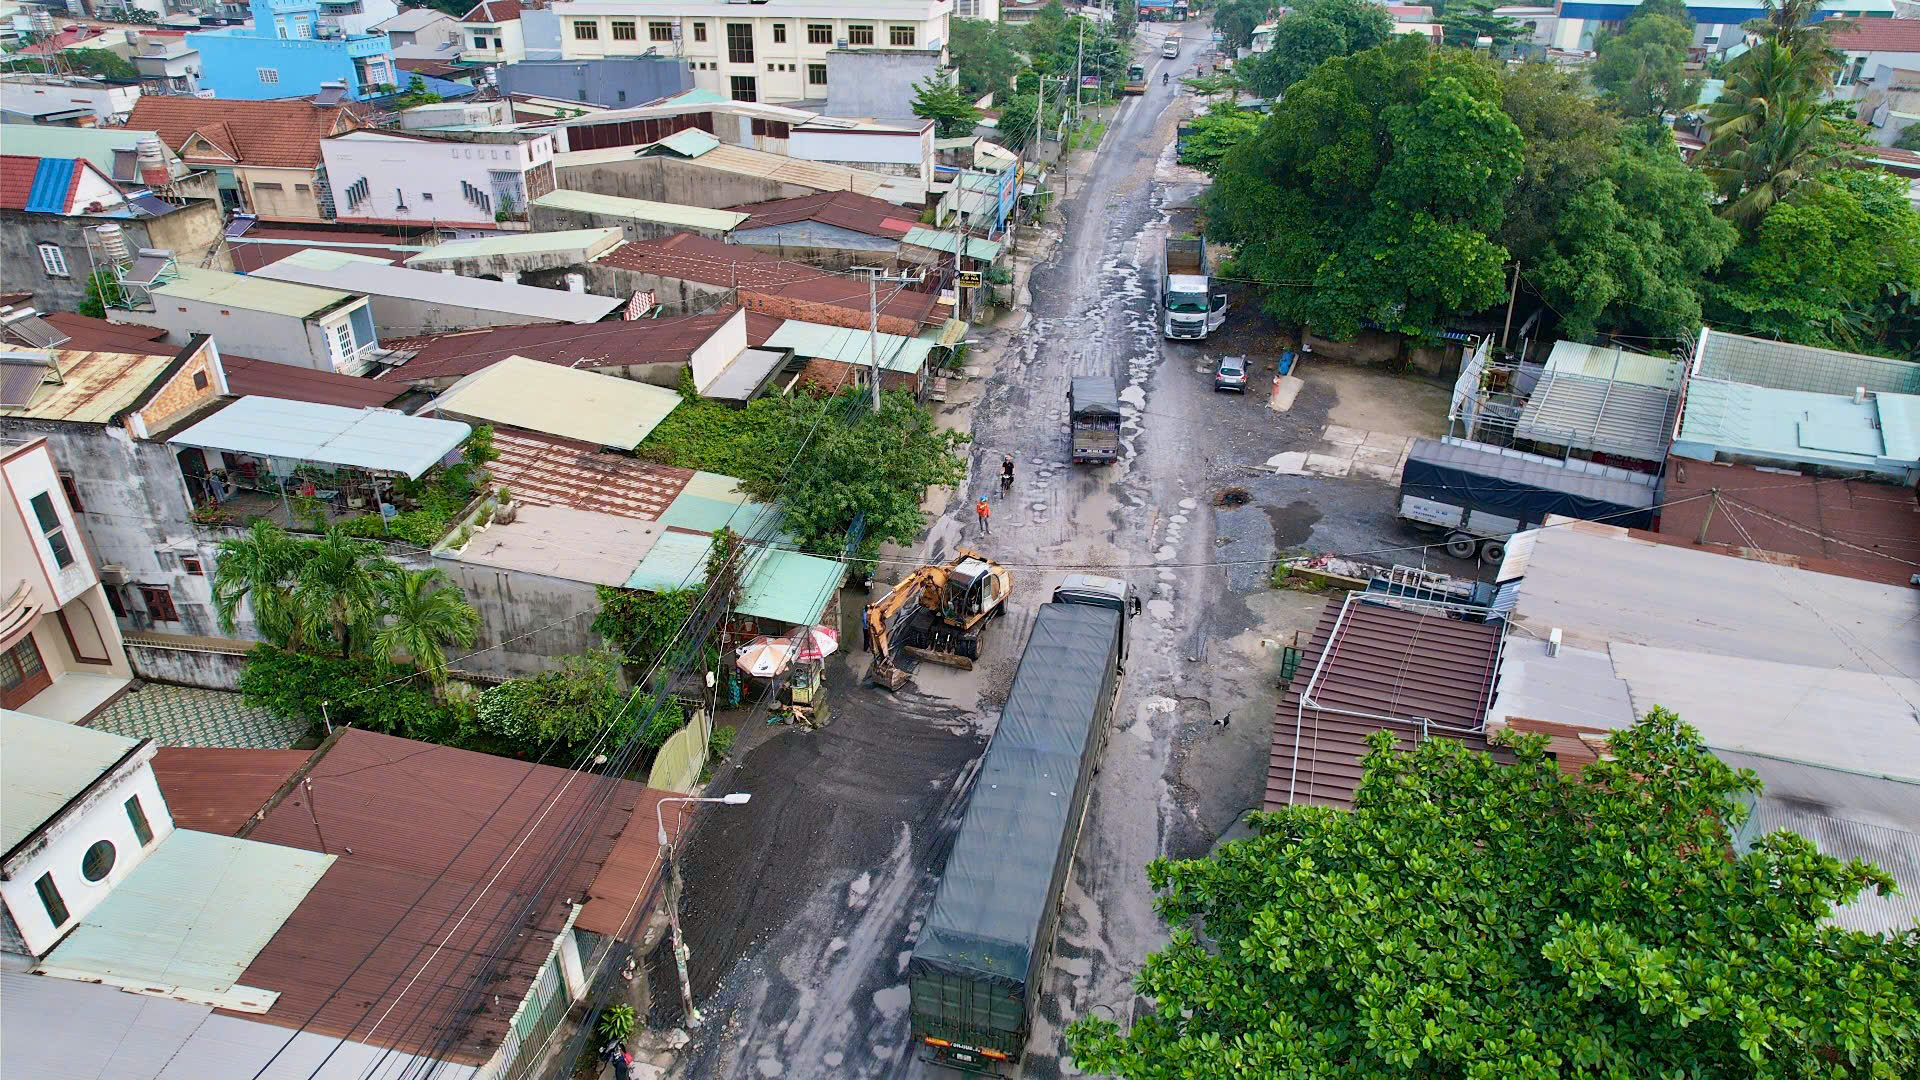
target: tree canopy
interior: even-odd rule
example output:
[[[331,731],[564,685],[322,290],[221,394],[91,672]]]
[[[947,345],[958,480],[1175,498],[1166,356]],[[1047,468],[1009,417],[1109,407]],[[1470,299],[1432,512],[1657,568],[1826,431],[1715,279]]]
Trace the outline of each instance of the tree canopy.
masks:
[[[1496,4],[1491,0],[1452,0],[1444,5],[1441,18],[1445,43],[1451,46],[1474,47],[1483,37],[1496,47],[1507,43],[1522,35],[1525,31],[1521,24],[1510,17],[1495,14]]]
[[[1148,958],[1135,989],[1154,1003],[1124,1034],[1107,1019],[1081,1019],[1067,1038],[1079,1069],[1140,1080],[1379,1078],[1905,1077],[1920,1074],[1920,930],[1892,937],[1840,929],[1827,921],[1835,906],[1894,884],[1885,872],[1860,862],[1840,863],[1792,832],[1772,832],[1741,852],[1732,842],[1758,778],[1724,765],[1673,715],[1657,708],[1638,725],[1610,736],[1611,757],[1564,775],[1537,734],[1513,741],[1510,765],[1442,738],[1401,754],[1388,734],[1375,734],[1352,812],[1306,805],[1252,817],[1257,833],[1199,860],[1157,860],[1146,869],[1172,943]]]
[[[961,91],[970,103],[990,93],[996,95],[994,103],[999,104],[1009,91],[1014,75],[1020,71],[1024,62],[1012,43],[1011,36],[1000,24],[980,20],[954,18],[950,24],[949,54],[956,71]]]
[[[1180,163],[1211,173],[1216,171],[1228,153],[1240,144],[1249,140],[1258,132],[1262,117],[1255,112],[1241,109],[1229,102],[1218,102],[1189,122],[1190,133],[1185,137],[1179,155]]]
[[[1349,337],[1367,323],[1420,336],[1432,336],[1451,313],[1484,309],[1503,295],[1505,251],[1490,237],[1501,226],[1504,199],[1522,165],[1521,133],[1501,109],[1499,82],[1491,67],[1464,50],[1432,50],[1421,39],[1402,36],[1379,48],[1326,61],[1285,95],[1256,136],[1229,153],[1205,202],[1209,237],[1240,246],[1232,264],[1238,277],[1255,279],[1269,313],[1337,337]]]
[[[914,85],[915,96],[911,108],[915,116],[935,121],[937,138],[956,138],[970,135],[981,117],[979,111],[959,88],[950,83],[931,77]]]
[[[1597,43],[1597,58],[1588,70],[1595,85],[1606,91],[1619,110],[1627,116],[1656,116],[1683,111],[1698,99],[1700,84],[1686,76],[1684,69],[1693,36],[1691,23],[1664,15],[1639,14],[1618,33],[1605,33]]]
[[[1393,19],[1382,6],[1367,0],[1305,0],[1276,25],[1271,50],[1248,58],[1241,66],[1241,77],[1249,91],[1264,98],[1277,98],[1325,60],[1369,50],[1387,42],[1393,35]]]
[[[1920,358],[1920,215],[1907,200],[1905,179],[1876,170],[1838,170],[1826,182],[1772,208],[1758,224],[1751,238],[1737,249],[1709,289],[1711,316],[1734,326],[1811,345]]]
[[[1229,49],[1245,48],[1251,46],[1253,30],[1263,23],[1271,6],[1271,0],[1219,0],[1215,7],[1212,25],[1216,31],[1222,34]]]

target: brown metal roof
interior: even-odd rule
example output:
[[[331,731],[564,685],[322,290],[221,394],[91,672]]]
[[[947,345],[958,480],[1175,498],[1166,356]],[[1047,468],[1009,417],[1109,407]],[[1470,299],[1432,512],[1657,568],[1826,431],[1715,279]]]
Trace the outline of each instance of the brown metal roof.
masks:
[[[1303,661],[1277,706],[1264,807],[1271,810],[1297,802],[1349,807],[1361,777],[1367,737],[1375,731],[1392,731],[1401,750],[1411,750],[1423,730],[1417,716],[1433,721],[1431,735],[1455,738],[1477,749],[1488,749],[1485,736],[1440,728],[1475,729],[1481,725],[1496,673],[1502,633],[1497,625],[1448,618],[1441,609],[1411,610],[1362,599],[1330,601],[1305,648]],[[1299,709],[1311,681],[1317,708]],[[1326,674],[1313,681],[1323,663]]]
[[[677,233],[661,239],[628,242],[604,255],[599,262],[610,267],[740,291],[742,303],[752,306],[750,295],[757,292],[773,298],[839,306],[857,310],[863,320],[868,314],[868,288],[865,278],[783,260],[744,246],[728,244],[692,233]],[[903,288],[881,291],[880,313],[920,323],[929,319],[938,298],[933,294]]]
[[[411,382],[463,376],[486,368],[515,354],[557,365],[589,369],[613,366],[690,363],[692,352],[711,337],[737,310],[729,307],[718,312],[671,319],[603,322],[578,325],[548,324],[512,326],[383,340],[385,348],[415,351],[415,356],[383,378]],[[748,327],[749,345],[763,344],[772,328],[754,341],[755,324],[750,315]]]
[[[730,207],[732,211],[750,216],[734,228],[738,232],[804,221],[814,221],[878,237],[900,239],[918,223],[917,216],[898,204],[848,191],[833,191]]]
[[[161,746],[151,764],[176,827],[227,835],[237,834],[267,802],[277,789],[312,757],[312,750],[276,750]]]
[[[642,785],[572,773],[568,770],[348,728],[314,765],[308,778],[246,835],[251,839],[337,854],[338,858],[238,981],[281,993],[272,1009],[255,1019],[466,1064],[481,1064],[492,1056],[570,912],[571,901],[586,895],[642,798]],[[491,968],[488,958],[530,901],[537,912]],[[576,813],[584,809],[585,843],[571,842]],[[549,864],[566,868],[544,889],[536,888]],[[471,1012],[469,994],[477,985],[485,990]]]
[[[555,505],[645,520],[656,520],[682,491],[693,474],[691,470],[658,465],[602,451],[598,446],[518,429],[497,428],[493,444],[501,456],[487,466],[496,482],[508,487],[515,500],[538,505]]]
[[[578,928],[611,937],[621,937],[652,909],[652,890],[663,867],[656,833],[662,821],[675,842],[691,820],[689,804],[681,804],[657,816],[659,800],[677,796],[675,792],[644,788],[626,827],[588,890],[585,906],[576,920]]]
[[[40,317],[71,339],[62,345],[62,349],[139,355],[176,356],[181,349],[166,342],[168,331],[164,329],[112,322],[70,312],[49,312]]]
[[[1920,503],[1912,490],[1885,483],[1814,477],[1669,457],[1664,480],[1664,505],[1657,524],[1663,539],[1695,541],[1705,520],[1707,543],[1736,549],[1759,550],[1795,557],[1807,568],[1901,586],[1920,568]],[[1698,498],[1718,487],[1723,494],[1709,518],[1714,499]]]
[[[385,407],[406,391],[405,386],[291,365],[223,354],[221,359],[231,394],[237,396],[259,396],[336,405],[352,408]]]

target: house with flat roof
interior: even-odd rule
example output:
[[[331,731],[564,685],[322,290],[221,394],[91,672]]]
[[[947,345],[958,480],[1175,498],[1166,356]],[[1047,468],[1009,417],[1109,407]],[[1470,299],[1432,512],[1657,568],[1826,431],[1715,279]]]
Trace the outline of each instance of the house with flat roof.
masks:
[[[513,356],[463,378],[437,396],[427,408],[436,415],[548,434],[594,445],[631,451],[681,403],[680,395],[673,390],[590,371],[560,367],[519,356]]]
[[[329,86],[339,87],[342,98],[363,102],[399,82],[388,36],[342,25],[337,5],[324,5],[317,0],[251,0],[252,23],[187,34],[185,43],[201,53],[204,69],[200,83],[219,99],[261,100],[318,94]]]
[[[117,1076],[256,1076],[342,1080],[391,1069],[458,1078],[516,1075],[533,1066],[620,942],[648,920],[660,897],[655,812],[665,792],[611,777],[569,784],[566,770],[345,728],[296,762],[280,750],[175,755],[162,764],[151,743],[0,713],[8,858],[6,945],[38,974],[0,974],[7,1005],[0,1069],[13,1076],[68,1075],[76,1066]],[[509,877],[537,883],[510,892],[498,884]],[[471,915],[449,929],[446,914],[458,907]],[[423,958],[421,941],[441,943]]]
[[[341,222],[416,227],[497,228],[504,222],[525,220],[530,201],[555,188],[552,137],[546,133],[507,126],[472,129],[405,130],[360,128],[331,135],[320,141],[333,210]]]
[[[812,161],[725,143],[701,128],[689,127],[645,145],[572,150],[559,153],[554,160],[558,187],[661,202],[718,208],[833,191],[847,191],[903,203],[917,203],[925,197],[894,191],[885,175],[824,161]]]
[[[382,360],[371,303],[364,291],[311,285],[263,275],[242,275],[176,264],[166,277],[144,290],[128,290],[126,305],[108,308],[109,321],[164,328],[171,343],[183,344],[195,335],[212,335],[235,352],[273,362],[349,375],[364,374]]]
[[[372,320],[381,333],[402,336],[541,322],[584,324],[597,322],[626,305],[626,298],[464,277],[396,266],[383,259],[343,251],[303,250],[253,272],[248,278],[330,292],[356,291],[368,299]]]

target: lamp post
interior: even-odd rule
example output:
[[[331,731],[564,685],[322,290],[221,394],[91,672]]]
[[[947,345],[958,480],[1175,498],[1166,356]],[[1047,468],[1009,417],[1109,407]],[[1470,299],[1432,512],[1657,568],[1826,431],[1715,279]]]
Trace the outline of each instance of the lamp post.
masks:
[[[752,799],[750,793],[734,793],[719,797],[670,797],[660,799],[656,804],[657,842],[668,862],[670,875],[667,899],[673,951],[680,983],[687,1028],[696,1030],[702,1021],[694,1004],[688,969],[689,952],[685,944],[678,912],[680,899],[684,888],[677,859],[664,823],[663,806],[668,803],[715,803],[729,805],[744,805]]]

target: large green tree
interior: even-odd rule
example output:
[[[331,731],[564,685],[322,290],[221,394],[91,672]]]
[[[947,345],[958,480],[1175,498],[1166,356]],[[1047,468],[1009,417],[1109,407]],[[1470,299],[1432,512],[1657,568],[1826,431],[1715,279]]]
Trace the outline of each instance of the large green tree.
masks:
[[[437,694],[444,689],[448,676],[446,649],[448,645],[472,646],[480,626],[480,616],[441,569],[431,568],[423,570],[404,570],[381,577],[377,582],[381,616],[371,644],[375,653],[398,662],[403,658],[427,675]]]
[[[976,101],[990,93],[995,95],[996,105],[1009,92],[1011,81],[1025,64],[1011,42],[1009,30],[1000,24],[981,20],[955,18],[950,23],[949,55],[956,70],[960,88],[969,101]]]
[[[1259,129],[1262,118],[1258,113],[1241,109],[1229,102],[1218,102],[1189,122],[1190,133],[1183,139],[1179,155],[1180,163],[1211,173],[1216,171],[1230,151],[1255,136]]]
[[[1595,85],[1605,91],[1624,115],[1638,117],[1680,112],[1698,100],[1700,85],[1684,72],[1693,36],[1691,23],[1662,15],[1643,15],[1627,23],[1619,33],[1605,33],[1596,44],[1597,58],[1588,70]]]
[[[911,108],[915,116],[935,121],[937,138],[956,138],[970,135],[980,118],[979,110],[974,107],[971,99],[953,84],[930,77],[923,82],[914,84],[915,95]]]
[[[1393,35],[1393,20],[1383,7],[1368,0],[1305,0],[1276,25],[1272,50],[1249,58],[1241,66],[1240,77],[1251,92],[1262,97],[1277,98],[1327,59],[1362,52],[1386,43]]]
[[[1483,38],[1496,48],[1507,43],[1526,33],[1521,24],[1512,18],[1494,13],[1497,6],[1492,0],[1452,0],[1443,7],[1441,18],[1445,43],[1450,46],[1476,47]]]
[[[383,612],[384,582],[399,571],[398,565],[386,560],[378,543],[353,537],[338,526],[330,526],[319,539],[304,542],[301,560],[290,596],[298,618],[307,629],[304,639],[316,645],[324,638],[342,658],[350,657],[363,647],[379,627]]]
[[[1920,215],[1907,200],[1906,179],[1875,170],[1848,169],[1835,171],[1827,182],[1771,209],[1709,287],[1709,317],[1733,327],[1810,345],[1878,353],[1920,359]]]
[[[1501,108],[1518,127],[1523,139],[1522,169],[1506,199],[1506,214],[1498,240],[1525,265],[1536,259],[1559,229],[1559,221],[1574,198],[1608,170],[1623,128],[1618,118],[1598,107],[1580,76],[1548,64],[1532,63],[1509,67],[1501,73]]]
[[[304,631],[291,593],[304,559],[305,545],[265,518],[255,520],[243,534],[222,540],[217,549],[211,594],[217,623],[224,633],[235,634],[238,614],[243,601],[251,611],[256,631],[266,641],[282,648],[299,648]]]
[[[1614,150],[1606,170],[1575,193],[1558,214],[1551,240],[1535,254],[1527,272],[1548,305],[1560,316],[1559,334],[1574,341],[1591,341],[1602,331],[1676,337],[1696,331],[1701,323],[1700,289],[1704,275],[1718,266],[1737,240],[1736,229],[1714,214],[1710,184],[1682,160],[1667,127],[1648,123],[1634,126]]]
[[[1419,336],[1435,334],[1456,313],[1481,310],[1504,296],[1506,252],[1491,238],[1503,221],[1503,202],[1522,165],[1521,133],[1501,109],[1498,76],[1482,58],[1462,50],[1433,50],[1421,39],[1402,35],[1383,47],[1326,61],[1289,91],[1257,134],[1228,155],[1205,202],[1209,237],[1238,246],[1233,263],[1237,276],[1255,281],[1270,314],[1336,337],[1349,337],[1366,323]]]
[[[1692,729],[1658,708],[1637,726],[1611,735],[1611,755],[1573,778],[1561,772],[1538,735],[1516,740],[1511,765],[1439,738],[1402,755],[1388,734],[1375,735],[1352,811],[1303,806],[1253,817],[1257,834],[1195,861],[1156,860],[1146,870],[1173,941],[1146,961],[1135,988],[1154,1003],[1124,1033],[1106,1019],[1079,1020],[1067,1037],[1079,1069],[1137,1080],[1451,1077],[1525,1080],[1758,1077],[1887,1078],[1920,1076],[1920,930],[1889,937],[1841,929],[1829,921],[1836,906],[1894,883],[1881,869],[1822,856],[1811,841],[1781,830],[1739,852],[1731,837],[1759,780],[1719,762]]]
[[[1221,0],[1215,8],[1212,24],[1214,30],[1222,34],[1228,50],[1250,47],[1253,30],[1264,22],[1272,5],[1270,0]]]

